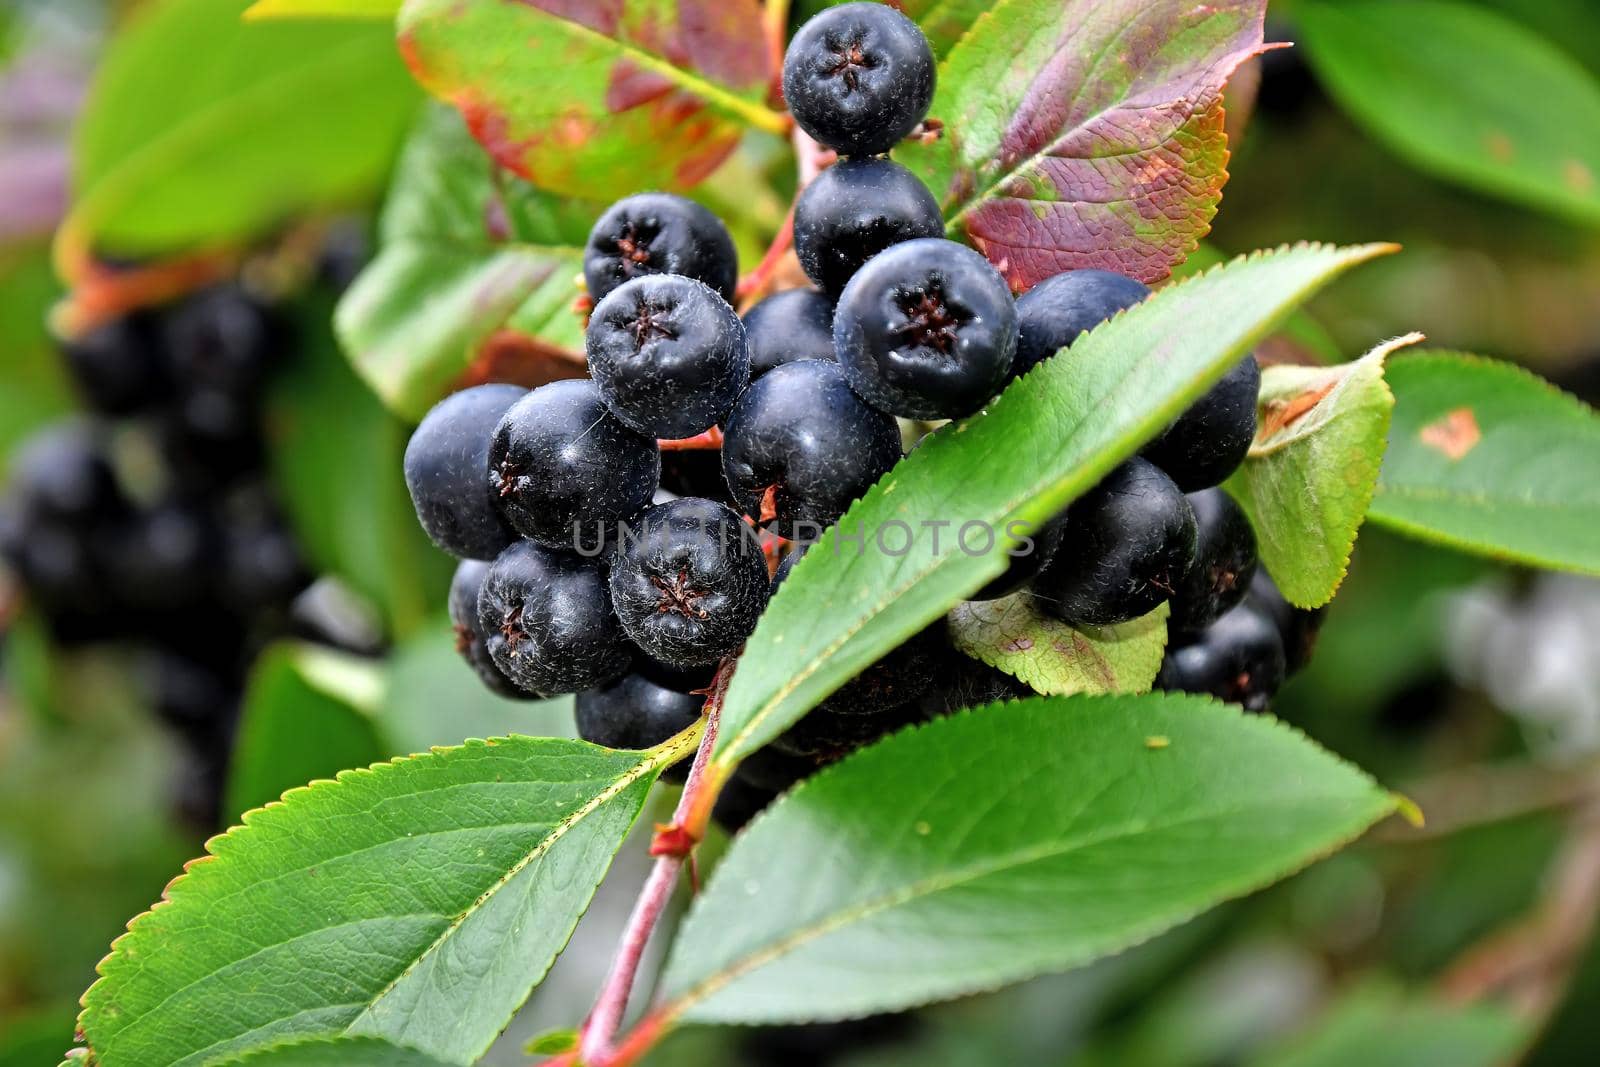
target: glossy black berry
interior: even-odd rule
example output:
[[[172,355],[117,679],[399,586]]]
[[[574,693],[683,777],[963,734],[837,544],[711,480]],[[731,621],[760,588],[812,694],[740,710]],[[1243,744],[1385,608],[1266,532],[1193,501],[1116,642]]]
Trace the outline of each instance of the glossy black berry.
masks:
[[[1291,675],[1303,669],[1309,662],[1327,612],[1327,606],[1311,609],[1299,608],[1289,603],[1265,569],[1258,567],[1249,588],[1248,603],[1273,620],[1284,642],[1287,671]]]
[[[774,595],[780,586],[784,583],[810,546],[806,544],[797,544],[778,564],[773,573],[771,581],[771,590]]]
[[[221,528],[220,561],[217,574],[220,597],[233,611],[248,617],[285,609],[313,580],[294,537],[265,489],[243,493],[234,501]]]
[[[819,768],[818,762],[811,758],[793,755],[769,746],[758,750],[750,756],[740,762],[734,778],[774,794],[781,793],[808,777]]]
[[[404,475],[420,524],[438,547],[460,558],[493,560],[517,535],[504,518],[488,483],[490,443],[501,417],[528,392],[514,385],[491,384],[467,388],[446,398],[429,411],[410,438],[404,457]]]
[[[609,682],[627,672],[633,652],[611,607],[603,563],[575,555],[548,550],[528,541],[520,541],[506,549],[490,566],[478,598],[478,622],[494,664],[521,690],[546,696],[580,692]]]
[[[1244,461],[1255,434],[1261,374],[1254,355],[1245,358],[1140,453],[1161,468],[1187,493],[1222,484]]]
[[[129,505],[120,489],[110,461],[106,437],[98,423],[74,419],[57,423],[35,433],[19,446],[10,470],[10,495],[22,511],[82,527],[98,519],[121,515]]]
[[[484,561],[466,559],[459,563],[453,577],[448,598],[448,609],[454,631],[456,650],[490,691],[510,699],[532,699],[533,695],[518,688],[494,663],[479,618],[478,607],[480,594],[492,564]]]
[[[768,577],[763,554],[752,531],[733,510],[709,500],[686,498],[650,507],[630,527],[611,565],[610,588],[616,612],[630,639],[648,655],[672,667],[685,667],[712,663],[735,651],[752,631],[768,598]]]
[[[1265,710],[1287,676],[1283,641],[1273,620],[1247,602],[1232,609],[1199,634],[1168,650],[1156,682],[1157,689],[1210,695],[1253,711]]]
[[[936,679],[938,665],[947,656],[956,654],[944,638],[942,622],[913,636],[851,679],[823,701],[819,708],[833,714],[848,715],[878,715],[886,710],[919,702],[931,689]]]
[[[1012,374],[1019,376],[1072,343],[1080,335],[1112,317],[1118,312],[1143,301],[1151,293],[1147,286],[1131,278],[1104,270],[1084,269],[1058,274],[1039,283],[1016,301],[1019,324],[1019,341]]]
[[[841,712],[824,705],[814,709],[771,743],[772,747],[783,753],[826,763],[839,759],[902,728],[926,720],[926,715],[916,703],[883,707],[870,714],[856,714]]]
[[[631,196],[614,203],[595,224],[587,242],[584,259],[584,278],[591,297],[598,302],[626,281],[646,275],[675,274],[701,281],[731,302],[737,281],[737,255],[732,239],[722,222],[706,208],[682,197],[652,191]]]
[[[149,321],[144,315],[129,315],[110,320],[94,329],[62,343],[60,351],[87,406],[109,416],[134,414],[155,406],[170,389]]]
[[[822,171],[796,201],[794,219],[794,247],[804,271],[824,291],[837,295],[868,260],[891,246],[911,239],[942,237],[944,221],[937,201],[922,182],[906,168],[886,159],[846,160]]]
[[[722,469],[739,510],[762,521],[775,520],[777,533],[792,539],[813,540],[901,458],[901,438],[895,419],[868,406],[851,390],[842,369],[834,362],[804,360],[782,365],[751,384],[734,407],[725,428]]]
[[[1017,340],[1017,311],[1007,284],[981,254],[955,242],[934,238],[902,242],[876,256],[853,277],[840,298],[834,321],[835,353],[854,390],[877,409],[904,417],[924,419],[958,418],[975,412],[1002,389],[1011,368]]]
[[[238,286],[222,285],[196,293],[163,314],[160,330],[168,375],[181,391],[212,389],[235,396],[253,396],[263,380],[277,348],[276,325],[267,309]]]
[[[766,298],[749,309],[743,317],[750,360],[750,373],[752,381],[779,365],[803,359],[833,360],[834,356],[832,336],[833,301],[820,291],[802,288],[783,291]]]
[[[1068,509],[1062,540],[1054,557],[1034,581],[1031,591],[1041,610],[1071,624],[1097,626],[1115,624],[1143,616],[1171,597],[1195,556],[1196,528],[1194,513],[1187,499],[1164,473],[1146,461],[1134,457],[1116,469]]]
[[[508,410],[495,429],[488,458],[489,485],[512,527],[550,548],[590,550],[613,532],[617,523],[632,517],[647,505],[659,482],[660,455],[655,439],[631,429],[611,415],[592,381],[562,380],[534,389]]]
[[[679,691],[660,684],[638,673],[630,673],[612,683],[578,694],[575,704],[575,718],[580,739],[613,749],[648,749],[664,742],[697,722],[706,700],[705,696]]]
[[[1010,556],[1006,570],[968,598],[972,601],[984,601],[998,599],[1019,591],[1035,578],[1054,556],[1061,542],[1067,515],[1063,513],[1039,525],[1019,524],[1015,530],[1028,539],[1018,544]]]
[[[701,282],[675,275],[655,275],[634,279],[612,291],[593,311],[586,338],[589,371],[608,409],[625,425],[650,437],[668,439],[690,438],[721,422],[747,383],[750,371],[743,324],[728,302]]]
[[[712,818],[726,834],[737,834],[778,796],[778,791],[767,789],[745,780],[735,775],[720,792],[713,808]]]
[[[1019,699],[1033,695],[1033,691],[1016,678],[966,655],[954,653],[942,659],[930,690],[918,703],[925,717],[934,718],[1001,701]]]
[[[1223,490],[1215,488],[1187,495],[1195,516],[1197,533],[1195,557],[1171,599],[1169,629],[1173,632],[1192,632],[1202,629],[1244,600],[1257,568],[1257,545],[1253,528],[1241,507]]]
[[[892,8],[879,3],[849,3],[829,8],[805,23],[792,38],[784,60],[783,93],[797,124],[819,142],[846,155],[878,155],[886,152],[915,129],[927,113],[935,88],[935,63],[929,43],[916,24]]]
[[[170,500],[132,515],[98,532],[96,550],[108,591],[122,609],[134,615],[191,608],[203,602],[211,591],[208,580],[216,577],[220,560],[220,533],[211,515],[187,503]]]

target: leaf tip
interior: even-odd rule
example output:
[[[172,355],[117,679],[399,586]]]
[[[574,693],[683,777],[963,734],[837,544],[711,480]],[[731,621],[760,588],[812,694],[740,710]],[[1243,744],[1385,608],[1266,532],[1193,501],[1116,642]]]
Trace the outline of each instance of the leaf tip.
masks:
[[[1413,828],[1419,830],[1424,828],[1426,824],[1425,814],[1419,804],[1411,798],[1397,792],[1392,792],[1389,797],[1394,806],[1394,812]]]

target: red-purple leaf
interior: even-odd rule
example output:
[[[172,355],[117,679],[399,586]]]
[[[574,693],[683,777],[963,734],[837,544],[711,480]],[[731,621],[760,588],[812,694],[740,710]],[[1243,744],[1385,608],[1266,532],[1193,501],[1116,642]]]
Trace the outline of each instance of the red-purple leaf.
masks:
[[[758,0],[409,0],[399,17],[399,46],[414,74],[429,91],[459,108],[475,136],[498,162],[547,190],[602,198],[620,196],[643,187],[687,188],[704,178],[726,158],[747,125],[783,132],[784,118],[764,104],[772,81],[771,58],[762,38]]]
[[[1117,270],[1150,282],[1166,277],[1207,232],[1227,176],[1221,92],[1233,69],[1260,50],[1266,0],[1004,0],[976,23],[945,59],[931,116],[944,122],[944,136],[931,143],[907,143],[896,153],[939,194],[952,225],[989,256],[1019,291],[1065,269],[1096,267]]]

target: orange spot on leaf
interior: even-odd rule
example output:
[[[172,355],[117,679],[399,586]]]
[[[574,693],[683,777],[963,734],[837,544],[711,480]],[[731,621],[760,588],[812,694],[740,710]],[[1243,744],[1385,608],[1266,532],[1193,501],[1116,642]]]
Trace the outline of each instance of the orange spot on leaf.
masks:
[[[1276,399],[1268,403],[1258,434],[1258,439],[1267,439],[1287,429],[1313,409],[1334,389],[1336,382],[1330,382],[1317,388],[1286,398]]]
[[[1576,192],[1587,195],[1595,191],[1596,179],[1592,170],[1584,163],[1575,159],[1569,159],[1563,165],[1563,178],[1567,185]]]
[[[1473,411],[1467,406],[1449,412],[1420,431],[1419,438],[1422,444],[1438,451],[1453,461],[1458,461],[1474,448],[1481,439],[1482,435]]]
[[[1486,134],[1484,139],[1485,147],[1492,158],[1501,163],[1510,163],[1516,155],[1515,145],[1507,134],[1498,130],[1493,130]]]

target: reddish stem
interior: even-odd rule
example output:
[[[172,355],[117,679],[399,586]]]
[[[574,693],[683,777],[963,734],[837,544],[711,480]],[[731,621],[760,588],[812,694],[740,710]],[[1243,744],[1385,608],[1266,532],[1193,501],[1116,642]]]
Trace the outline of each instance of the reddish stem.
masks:
[[[792,204],[780,229],[761,261],[754,270],[740,280],[736,289],[736,300],[742,304],[752,298],[761,296],[771,284],[774,275],[793,245],[794,208]]]
[[[576,1059],[588,1067],[608,1067],[614,1060],[613,1043],[621,1025],[634,986],[645,949],[671,897],[683,866],[701,835],[687,831],[687,815],[696,805],[694,797],[711,782],[711,789],[718,786],[706,775],[716,738],[722,703],[735,661],[731,657],[722,663],[710,688],[705,707],[706,725],[671,825],[659,829],[650,851],[658,858],[633,909],[609,973],[596,1002],[583,1027]]]
[[[663,439],[658,441],[659,448],[663,451],[690,450],[708,450],[721,449],[723,442],[723,434],[721,428],[714,426],[708,430],[691,438],[677,439]]]

